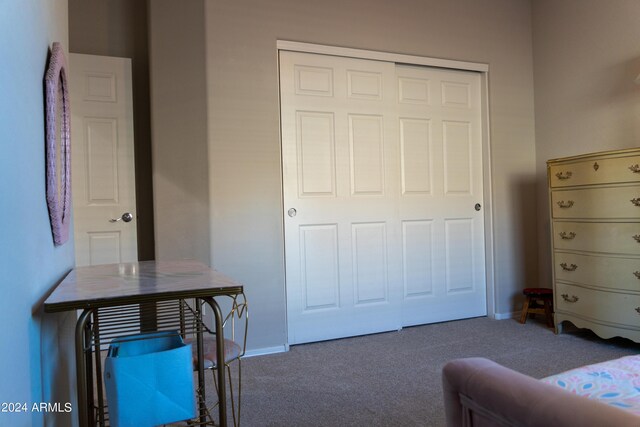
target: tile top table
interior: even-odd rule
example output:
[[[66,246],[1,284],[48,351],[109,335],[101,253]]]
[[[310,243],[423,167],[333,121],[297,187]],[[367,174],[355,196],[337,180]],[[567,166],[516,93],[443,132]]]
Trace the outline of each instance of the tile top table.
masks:
[[[201,303],[207,303],[213,310],[217,345],[217,366],[224,366],[224,337],[222,333],[223,318],[214,296],[231,296],[243,293],[243,285],[197,261],[143,261],[141,262],[79,267],[72,270],[44,301],[44,311],[49,313],[65,311],[83,310],[76,323],[76,369],[77,373],[79,421],[81,427],[99,424],[104,426],[104,417],[100,415],[96,421],[93,412],[93,370],[91,358],[91,324],[99,309],[136,304],[142,304],[173,300],[196,299],[196,317],[201,318]],[[225,369],[217,369],[217,376],[220,389],[218,410],[220,425],[226,425]],[[204,400],[204,357],[202,347],[202,329],[197,333],[198,375],[200,397]],[[205,425],[205,413],[201,408],[199,425]],[[100,370],[99,348],[96,354],[96,370]],[[99,378],[102,373],[96,372]],[[98,386],[99,394],[102,388]]]
[[[44,301],[44,312],[55,312],[79,309],[96,308],[127,304],[185,298],[210,297],[240,293],[244,288],[232,279],[196,261],[144,261],[140,262],[79,267],[73,269]]]

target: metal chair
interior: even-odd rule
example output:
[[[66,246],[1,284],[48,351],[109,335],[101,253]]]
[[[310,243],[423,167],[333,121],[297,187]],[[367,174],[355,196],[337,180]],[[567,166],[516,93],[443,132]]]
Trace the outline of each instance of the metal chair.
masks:
[[[241,360],[245,353],[248,328],[248,308],[245,295],[242,293],[232,296],[215,298],[223,308],[225,299],[231,299],[231,306],[223,321],[225,365],[227,372],[233,421],[235,426],[240,426],[241,394],[242,375]],[[211,371],[217,394],[219,395],[220,389],[217,384],[216,363],[217,346],[215,336],[208,334],[203,337],[204,368]],[[238,387],[237,410],[234,397],[233,380],[231,374],[231,364],[236,360],[238,364]],[[197,369],[197,349],[194,338],[189,338],[184,341],[192,344],[192,353],[194,369]]]

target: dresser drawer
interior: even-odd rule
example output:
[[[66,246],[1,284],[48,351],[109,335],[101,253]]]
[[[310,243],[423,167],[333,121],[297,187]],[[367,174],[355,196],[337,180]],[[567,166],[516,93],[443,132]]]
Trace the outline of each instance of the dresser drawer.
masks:
[[[554,297],[556,302],[556,310],[570,313],[602,321],[627,325],[640,328],[640,295],[627,294],[623,293],[600,291],[557,282],[556,284]]]
[[[551,194],[552,213],[554,218],[617,218],[640,219],[640,184],[631,186],[595,188],[568,190],[554,190]]]
[[[549,165],[549,179],[551,188],[581,185],[632,182],[640,182],[640,156],[629,156],[623,157],[585,160]]]
[[[586,222],[560,221],[552,221],[554,249],[559,250],[596,252],[620,254],[640,255],[640,223]]]
[[[613,257],[559,252],[555,252],[554,257],[555,280],[572,282],[606,288],[635,291],[640,292],[640,258]]]

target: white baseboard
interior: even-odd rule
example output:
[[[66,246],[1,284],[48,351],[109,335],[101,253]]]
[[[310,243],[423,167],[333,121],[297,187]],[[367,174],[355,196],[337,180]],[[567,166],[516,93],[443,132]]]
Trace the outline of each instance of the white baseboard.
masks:
[[[244,358],[265,355],[286,352],[289,350],[289,346],[287,344],[283,344],[285,345],[270,347],[247,350],[245,353]]]
[[[519,318],[521,314],[521,311],[512,311],[514,312],[500,313],[495,313],[495,317],[493,317],[497,320],[503,320],[515,318]]]

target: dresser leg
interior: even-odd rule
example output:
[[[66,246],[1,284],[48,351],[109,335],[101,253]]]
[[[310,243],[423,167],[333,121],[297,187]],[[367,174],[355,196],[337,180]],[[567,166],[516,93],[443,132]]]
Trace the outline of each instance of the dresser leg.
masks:
[[[561,334],[562,332],[562,322],[555,321],[555,334]]]

